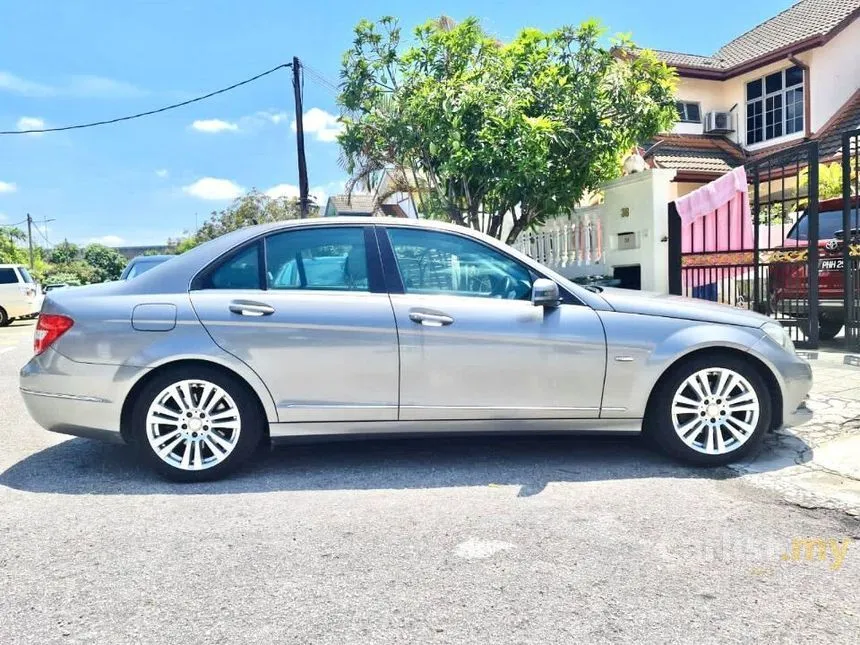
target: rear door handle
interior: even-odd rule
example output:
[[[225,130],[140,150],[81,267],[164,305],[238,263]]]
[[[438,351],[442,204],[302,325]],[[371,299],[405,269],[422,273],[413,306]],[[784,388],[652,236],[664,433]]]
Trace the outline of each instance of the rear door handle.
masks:
[[[409,312],[409,317],[412,321],[426,326],[439,327],[449,325],[453,323],[454,319],[447,315],[443,314],[415,311]]]
[[[229,310],[233,313],[245,316],[257,317],[270,315],[276,312],[274,308],[264,303],[240,300],[236,300],[229,303]]]

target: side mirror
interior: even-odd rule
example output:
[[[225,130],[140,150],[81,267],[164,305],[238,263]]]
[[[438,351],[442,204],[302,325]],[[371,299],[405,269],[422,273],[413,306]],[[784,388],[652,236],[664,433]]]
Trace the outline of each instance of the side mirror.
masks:
[[[558,286],[554,281],[543,278],[537,278],[532,285],[532,294],[531,298],[533,306],[556,307],[559,305],[561,300]]]

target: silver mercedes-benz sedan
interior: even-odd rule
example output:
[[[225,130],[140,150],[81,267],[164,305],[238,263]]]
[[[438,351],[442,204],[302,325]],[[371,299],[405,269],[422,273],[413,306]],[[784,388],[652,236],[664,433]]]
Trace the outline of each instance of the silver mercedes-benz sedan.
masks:
[[[623,290],[580,287],[495,240],[463,228],[424,221],[330,218],[261,225],[227,234],[153,268],[134,280],[51,292],[46,297],[37,326],[34,357],[20,372],[20,389],[32,417],[49,431],[127,442],[160,474],[184,482],[222,477],[252,456],[260,442],[304,435],[376,435],[388,433],[543,432],[647,433],[669,455],[698,464],[721,465],[749,454],[769,430],[808,418],[804,402],[811,385],[811,366],[796,355],[790,337],[778,323],[754,313],[701,301]]]

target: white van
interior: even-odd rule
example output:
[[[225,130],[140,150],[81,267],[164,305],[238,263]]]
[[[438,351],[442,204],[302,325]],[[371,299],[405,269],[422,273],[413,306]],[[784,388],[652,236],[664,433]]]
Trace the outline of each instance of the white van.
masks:
[[[0,264],[0,328],[9,325],[13,319],[32,316],[39,313],[43,299],[41,288],[33,279],[25,267],[20,265],[6,264]]]

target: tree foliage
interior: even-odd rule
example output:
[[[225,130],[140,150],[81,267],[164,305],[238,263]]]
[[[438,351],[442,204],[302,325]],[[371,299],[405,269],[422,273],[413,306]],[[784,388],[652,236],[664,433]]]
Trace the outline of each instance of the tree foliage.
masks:
[[[27,251],[18,245],[26,239],[25,233],[20,228],[8,227],[0,227],[0,263],[5,263],[14,264],[25,263],[28,259]]]
[[[554,214],[571,209],[585,193],[619,174],[621,158],[632,146],[671,126],[675,120],[673,72],[650,51],[637,49],[627,36],[616,37],[609,48],[602,45],[603,29],[593,21],[548,32],[525,28],[510,44],[503,44],[487,35],[473,17],[457,25],[445,18],[418,26],[412,46],[403,46],[398,21],[388,16],[375,23],[363,19],[356,27],[353,47],[345,53],[341,70],[344,132],[339,137],[344,163],[356,183],[383,169],[393,167],[411,175],[423,214],[443,218],[502,237],[506,217],[512,226],[507,239]]]
[[[274,198],[254,190],[238,198],[228,207],[220,211],[213,211],[208,219],[196,232],[176,242],[176,252],[181,253],[201,243],[218,237],[224,234],[247,226],[269,222],[296,219],[300,217],[300,207],[297,199],[284,197]],[[319,209],[311,206],[310,216],[315,216]]]
[[[73,262],[81,257],[81,250],[77,245],[65,241],[55,245],[48,253],[47,259],[51,264],[60,265],[65,265]]]
[[[109,280],[117,280],[120,276],[127,262],[125,258],[116,250],[100,244],[90,244],[83,251],[83,259],[94,271],[97,283]]]

